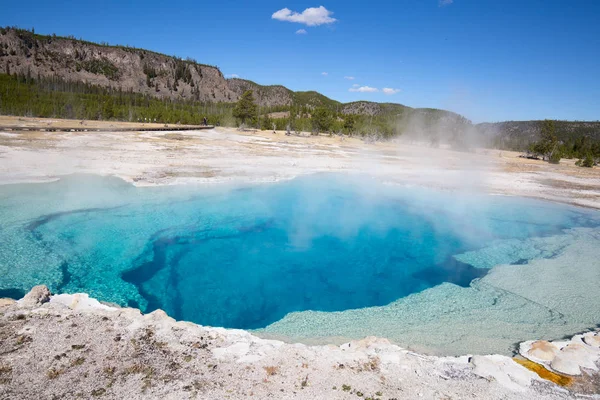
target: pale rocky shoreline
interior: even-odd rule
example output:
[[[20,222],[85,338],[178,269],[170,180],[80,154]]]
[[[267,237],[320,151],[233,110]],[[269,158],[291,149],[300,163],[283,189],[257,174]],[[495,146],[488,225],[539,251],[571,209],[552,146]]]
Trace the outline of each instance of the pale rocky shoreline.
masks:
[[[0,299],[0,399],[75,399],[79,398],[142,399],[239,399],[243,398],[318,399],[559,399],[600,398],[600,380],[597,374],[600,340],[599,332],[580,335],[555,345],[530,343],[522,345],[525,355],[548,362],[549,368],[566,369],[572,373],[580,372],[570,385],[562,387],[542,378],[507,357],[495,355],[483,356],[443,357],[424,356],[401,349],[385,340],[372,337],[338,346],[311,346],[261,339],[245,331],[203,327],[187,322],[177,322],[159,310],[143,316],[138,310],[105,305],[83,294],[52,296],[45,286],[37,286],[20,301]],[[562,358],[560,362],[548,361],[552,356]]]

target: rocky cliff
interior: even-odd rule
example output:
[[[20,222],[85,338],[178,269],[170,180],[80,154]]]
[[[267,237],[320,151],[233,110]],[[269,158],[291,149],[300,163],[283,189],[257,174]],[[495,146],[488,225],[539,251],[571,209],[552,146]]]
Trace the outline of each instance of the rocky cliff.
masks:
[[[70,81],[86,83],[145,94],[159,98],[190,100],[209,102],[236,102],[245,90],[253,90],[258,104],[270,107],[295,105],[313,107],[323,106],[340,111],[342,104],[315,91],[295,92],[281,85],[264,86],[251,81],[237,78],[226,79],[217,67],[199,63],[191,59],[182,59],[146,50],[129,47],[98,44],[72,38],[38,35],[26,30],[7,28],[0,28],[0,73],[17,73],[34,77],[57,77]],[[369,102],[349,103],[343,112],[353,112],[374,115],[387,108],[383,105]],[[401,105],[393,105],[402,108],[408,108]]]
[[[109,87],[146,94],[160,98],[180,99],[216,102],[236,102],[240,94],[239,85],[230,85],[218,68],[202,64],[190,59],[184,60],[146,50],[126,47],[102,45],[69,38],[36,35],[28,31],[3,28],[0,32],[0,72],[20,73],[36,77],[40,76],[45,77],[55,76],[72,81],[85,82],[104,87]]]

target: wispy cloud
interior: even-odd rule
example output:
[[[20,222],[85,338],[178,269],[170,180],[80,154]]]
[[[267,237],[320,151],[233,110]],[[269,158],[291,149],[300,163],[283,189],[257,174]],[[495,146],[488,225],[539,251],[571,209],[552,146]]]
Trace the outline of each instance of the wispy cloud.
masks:
[[[452,4],[453,4],[453,0],[439,0],[438,2],[438,6],[441,7],[448,6]]]
[[[326,76],[328,76],[328,72],[322,72],[321,75]]]
[[[228,78],[239,78],[239,75],[235,74],[229,74],[224,77]]]
[[[345,76],[344,79],[350,80],[354,80],[356,78],[352,76]]]
[[[353,84],[354,89],[355,88],[360,87],[360,85],[358,84]]]
[[[307,31],[304,29],[300,29],[295,32],[295,33],[299,35],[303,35],[307,34]]]
[[[383,87],[382,92],[387,95],[392,95],[397,93],[401,91],[401,89],[388,88],[384,88]]]
[[[319,7],[306,8],[302,13],[295,12],[287,8],[284,8],[272,14],[272,19],[296,23],[304,24],[308,26],[316,26],[333,23],[338,21],[330,16],[334,13],[321,6]]]
[[[350,92],[354,92],[369,93],[377,92],[380,91],[376,88],[371,87],[367,86],[363,86],[357,87],[355,84],[353,87],[349,89]]]

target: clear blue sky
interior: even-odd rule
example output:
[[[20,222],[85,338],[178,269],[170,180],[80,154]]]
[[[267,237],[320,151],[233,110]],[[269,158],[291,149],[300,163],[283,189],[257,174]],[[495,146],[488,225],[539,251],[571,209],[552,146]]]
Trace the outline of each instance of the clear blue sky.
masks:
[[[600,120],[600,0],[398,0],[359,2],[333,0],[322,2],[284,0],[252,2],[226,0],[216,1],[45,1],[3,1],[0,13],[0,25],[14,25],[26,28],[34,27],[37,33],[71,35],[88,40],[130,45],[185,57],[192,57],[201,62],[219,66],[225,75],[235,74],[262,84],[282,84],[294,90],[316,90],[339,101],[367,100],[396,102],[415,107],[433,107],[454,110],[477,122],[547,118],[589,120]],[[401,89],[396,94],[385,94],[382,88]],[[306,8],[326,8],[303,14]],[[285,7],[291,11],[277,13],[278,19],[272,15]],[[307,34],[295,33],[303,28]]]

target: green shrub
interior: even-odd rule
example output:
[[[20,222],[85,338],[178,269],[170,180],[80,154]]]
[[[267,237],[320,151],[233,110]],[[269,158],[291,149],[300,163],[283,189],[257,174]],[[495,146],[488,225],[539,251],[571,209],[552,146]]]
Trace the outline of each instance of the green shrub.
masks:
[[[577,166],[581,167],[585,167],[590,168],[594,166],[594,161],[593,157],[589,154],[587,154],[583,159],[579,159],[576,163]]]
[[[560,161],[562,157],[561,156],[560,152],[556,151],[554,151],[550,156],[549,158],[549,162],[552,164],[559,164]]]

